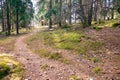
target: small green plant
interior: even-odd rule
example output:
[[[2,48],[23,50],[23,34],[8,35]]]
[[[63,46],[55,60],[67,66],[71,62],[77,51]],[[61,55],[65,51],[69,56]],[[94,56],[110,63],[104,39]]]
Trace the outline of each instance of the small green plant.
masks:
[[[120,29],[120,23],[115,23],[111,26],[114,27],[119,27]]]
[[[42,65],[41,69],[44,70],[45,70],[50,66],[47,64],[43,64],[45,65]]]
[[[61,29],[62,27],[62,29],[71,28],[71,25],[67,24],[63,24],[65,25],[62,25]]]
[[[9,74],[10,69],[8,65],[4,63],[0,63],[0,79],[1,79],[7,75]]]
[[[100,24],[104,24],[106,22],[103,20],[99,20],[98,23]]]
[[[65,58],[61,58],[60,61],[65,64],[70,64],[70,61],[69,60]]]
[[[88,21],[85,21],[83,24],[84,28],[88,27],[89,25],[88,26]]]
[[[63,57],[62,56],[60,53],[51,53],[51,52],[44,49],[38,49],[40,50],[35,50],[35,54],[36,52],[39,56],[44,57],[49,59],[58,60]]]
[[[101,72],[101,68],[97,67],[96,66],[93,70],[93,72],[97,74]]]
[[[93,26],[93,29],[97,30],[101,30],[103,28],[98,26]]]
[[[91,58],[90,60],[94,62],[95,63],[99,61],[99,59],[97,58]]]
[[[74,49],[72,44],[69,43],[71,42],[60,42],[62,43],[57,43],[56,46],[58,48],[64,49],[73,50]]]
[[[50,59],[58,60],[63,57],[62,56],[60,53],[54,53],[52,54],[51,54],[47,57]]]
[[[76,48],[76,51],[80,54],[86,55],[87,49],[88,48],[84,46],[80,46]]]
[[[103,43],[102,42],[94,41],[96,42],[91,42],[90,46],[92,50],[96,51],[97,50],[102,49]]]
[[[69,77],[69,80],[81,80],[77,77],[79,76],[73,75]]]
[[[33,51],[36,53],[41,57],[48,57],[51,53],[48,51],[44,49],[38,49]]]

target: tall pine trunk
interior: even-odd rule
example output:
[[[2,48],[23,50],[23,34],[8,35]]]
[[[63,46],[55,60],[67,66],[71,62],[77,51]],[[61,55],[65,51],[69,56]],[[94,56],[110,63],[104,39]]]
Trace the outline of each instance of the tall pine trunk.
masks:
[[[7,13],[7,29],[8,33],[7,31],[6,35],[10,35],[11,34],[11,30],[10,21],[9,8],[8,0],[6,0]]]
[[[80,8],[80,17],[82,24],[83,28],[87,27],[88,25],[87,19],[85,15],[84,10],[82,3],[82,0],[79,0]]]
[[[98,1],[97,1],[93,4],[95,5],[94,10],[94,21],[97,21],[98,19]]]
[[[19,34],[19,27],[18,20],[19,22],[18,18],[19,20],[18,8],[16,10],[16,34]],[[17,6],[16,5],[16,7],[17,7]]]
[[[62,25],[62,0],[60,0],[60,4],[59,11],[59,27],[63,26]]]
[[[49,6],[50,4],[49,8],[50,12],[49,23],[49,28],[52,28],[52,17],[51,19],[52,13],[51,14],[52,4],[52,0],[50,0],[50,2]]]
[[[6,31],[5,30],[4,25],[4,17],[3,13],[4,15],[3,10],[3,0],[1,0],[1,7],[2,19],[2,32]]]
[[[69,0],[69,24],[73,23],[72,22],[71,16],[72,14],[72,7],[71,0]]]
[[[88,25],[91,26],[92,20],[93,8],[93,2],[95,1],[92,0],[91,4],[90,9],[88,12]]]

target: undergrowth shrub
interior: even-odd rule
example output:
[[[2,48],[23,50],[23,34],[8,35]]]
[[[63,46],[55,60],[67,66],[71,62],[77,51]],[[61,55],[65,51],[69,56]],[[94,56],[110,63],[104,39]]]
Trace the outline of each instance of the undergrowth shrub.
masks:
[[[120,23],[115,23],[111,26],[114,27],[119,27],[120,29]]]
[[[0,63],[0,79],[4,77],[9,74],[10,69],[8,65],[4,63]]]
[[[68,24],[65,24],[61,26],[62,29],[71,28],[72,26]]]
[[[101,30],[103,28],[98,26],[93,26],[93,29],[97,30]]]

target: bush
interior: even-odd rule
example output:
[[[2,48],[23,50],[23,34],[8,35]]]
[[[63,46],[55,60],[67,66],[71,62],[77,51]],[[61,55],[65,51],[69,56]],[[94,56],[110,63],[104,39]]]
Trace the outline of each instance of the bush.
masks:
[[[93,26],[93,29],[97,30],[101,30],[103,28],[98,26]]]
[[[95,63],[99,61],[99,59],[97,58],[91,58],[91,62],[92,61]]]
[[[85,28],[89,26],[87,21],[83,23],[83,27]]]
[[[55,54],[51,54],[47,57],[50,59],[58,60],[63,57],[62,56],[60,53],[53,53]]]
[[[71,28],[72,26],[68,24],[65,24],[61,26],[62,29]]]
[[[100,24],[104,24],[106,22],[102,20],[99,20],[98,23]]]
[[[69,77],[69,80],[82,80],[78,78],[79,77],[75,75],[73,75]]]
[[[99,67],[95,67],[93,70],[93,72],[97,74],[100,73],[101,69]]]
[[[0,79],[4,77],[9,74],[10,69],[9,66],[4,63],[1,63],[0,66]]]
[[[115,23],[111,26],[114,27],[119,27],[120,29],[120,23]]]

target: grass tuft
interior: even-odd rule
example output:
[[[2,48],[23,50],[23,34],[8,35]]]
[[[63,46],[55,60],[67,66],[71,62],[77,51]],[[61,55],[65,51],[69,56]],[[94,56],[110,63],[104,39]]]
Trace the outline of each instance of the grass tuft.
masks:
[[[42,65],[41,69],[44,70],[45,70],[50,66],[47,64],[43,64],[45,65]]]
[[[91,58],[90,60],[94,62],[95,63],[99,61],[99,59],[97,58]]]
[[[120,21],[119,23],[115,23],[111,26],[114,27],[119,27],[120,29]]]
[[[73,75],[72,74],[69,78],[69,80],[81,80],[77,77],[79,76]]]
[[[1,79],[8,75],[10,71],[10,69],[8,65],[4,62],[1,62],[0,65],[0,79]]]
[[[97,67],[96,66],[93,70],[94,73],[99,74],[101,72],[101,68]]]

